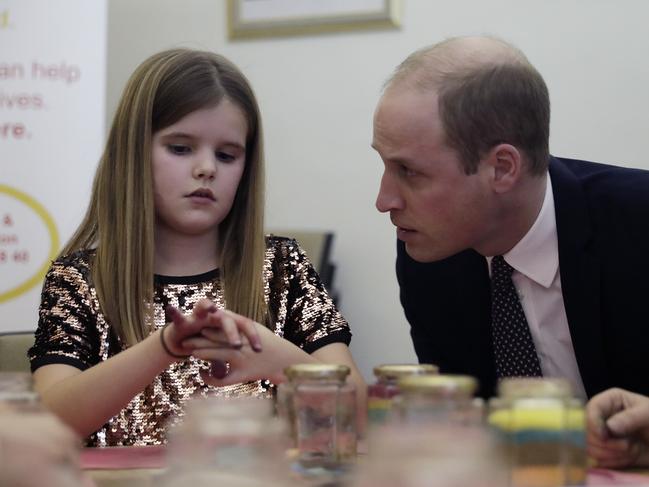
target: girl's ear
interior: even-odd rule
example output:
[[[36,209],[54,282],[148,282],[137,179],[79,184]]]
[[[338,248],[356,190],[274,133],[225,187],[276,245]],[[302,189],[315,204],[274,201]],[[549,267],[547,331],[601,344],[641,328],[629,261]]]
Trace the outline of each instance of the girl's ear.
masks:
[[[522,156],[519,150],[513,145],[504,143],[494,146],[483,159],[483,163],[487,165],[490,175],[490,183],[494,192],[499,193],[504,193],[509,191],[515,187],[522,175]]]

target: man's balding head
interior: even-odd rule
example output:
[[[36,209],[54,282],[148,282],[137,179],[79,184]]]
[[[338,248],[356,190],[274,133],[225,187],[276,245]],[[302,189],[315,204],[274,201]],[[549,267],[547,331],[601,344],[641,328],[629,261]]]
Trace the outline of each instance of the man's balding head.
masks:
[[[449,77],[454,77],[487,67],[491,67],[506,64],[530,65],[526,57],[521,51],[499,39],[487,37],[460,37],[448,39],[439,43],[421,49],[408,56],[397,68],[386,84],[388,86],[404,83],[424,90],[437,89],[439,84]]]
[[[542,77],[519,49],[499,39],[488,37],[462,37],[449,39],[415,52],[400,64],[386,84],[386,96],[391,91],[403,90],[432,91],[438,95],[439,112],[448,144],[459,152],[466,174],[474,173],[483,154],[496,144],[509,143],[523,152],[527,158],[529,171],[533,174],[544,174],[547,168],[549,154],[548,150],[550,110],[548,90]]]

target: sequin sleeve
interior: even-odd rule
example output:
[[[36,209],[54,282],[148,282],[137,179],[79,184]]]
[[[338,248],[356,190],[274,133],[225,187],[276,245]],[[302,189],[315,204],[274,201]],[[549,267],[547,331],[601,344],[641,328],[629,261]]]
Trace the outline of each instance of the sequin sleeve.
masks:
[[[275,288],[283,288],[281,293],[285,299],[285,309],[278,309],[280,321],[285,316],[283,335],[287,339],[309,353],[331,343],[350,343],[351,333],[348,324],[336,307],[307,256],[294,239],[270,237],[270,246],[275,251]],[[271,310],[275,307],[270,303]]]
[[[47,273],[42,291],[38,327],[35,334],[35,344],[28,352],[32,371],[44,365],[57,363],[70,365],[84,370],[98,362],[97,345],[97,311],[93,305],[96,300],[95,291],[91,284],[90,273],[86,254],[76,253],[69,257],[62,258],[54,262]]]

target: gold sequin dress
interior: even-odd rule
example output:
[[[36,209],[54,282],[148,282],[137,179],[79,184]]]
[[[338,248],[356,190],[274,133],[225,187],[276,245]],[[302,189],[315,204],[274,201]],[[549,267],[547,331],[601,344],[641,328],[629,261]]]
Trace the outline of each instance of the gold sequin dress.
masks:
[[[87,249],[54,261],[46,277],[42,293],[35,344],[29,351],[32,371],[48,364],[67,364],[83,370],[108,359],[126,348],[116,336],[102,313],[92,281],[89,263],[95,252]],[[351,337],[349,327],[323,286],[317,273],[295,240],[270,235],[267,239],[264,272],[266,298],[275,321],[274,332],[310,353],[328,344],[339,342],[349,344]],[[220,387],[205,385],[198,372],[210,369],[207,362],[191,357],[186,360],[175,363],[159,375],[118,414],[85,440],[88,446],[151,445],[165,443],[165,429],[182,417],[184,403],[193,395],[218,395],[227,397],[248,395],[271,397],[274,385],[265,380]],[[219,273],[218,269],[200,275],[179,277],[155,276],[154,331],[164,325],[164,310],[168,304],[176,307],[188,314],[199,299],[208,298],[221,307],[225,306]],[[120,387],[117,379],[114,387]]]

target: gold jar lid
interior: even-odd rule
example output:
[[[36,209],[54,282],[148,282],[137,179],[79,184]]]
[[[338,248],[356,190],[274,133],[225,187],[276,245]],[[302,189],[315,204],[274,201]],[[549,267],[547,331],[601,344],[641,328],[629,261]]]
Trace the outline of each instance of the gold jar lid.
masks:
[[[573,396],[572,386],[566,379],[560,378],[544,378],[521,377],[517,378],[506,378],[501,380],[498,385],[498,392],[500,397],[508,399],[529,398],[569,398]]]
[[[335,380],[344,381],[350,372],[350,368],[348,366],[336,364],[296,364],[285,368],[284,373],[289,381],[300,380]]]
[[[444,395],[452,395],[456,394],[465,395],[472,395],[476,392],[478,385],[477,380],[471,376],[463,375],[444,374],[434,375],[421,375],[407,376],[400,379],[398,383],[400,389],[404,392],[417,392]]]
[[[378,378],[389,379],[398,379],[407,376],[415,375],[438,374],[439,369],[436,365],[430,364],[383,364],[373,368],[374,375]]]

